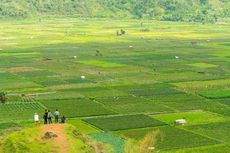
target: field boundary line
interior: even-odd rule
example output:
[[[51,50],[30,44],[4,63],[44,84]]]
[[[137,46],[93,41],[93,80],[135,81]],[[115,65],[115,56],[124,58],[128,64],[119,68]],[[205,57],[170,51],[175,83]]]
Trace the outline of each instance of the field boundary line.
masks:
[[[177,128],[191,133],[205,137],[209,139],[214,140],[218,142],[220,142],[220,144],[227,144],[225,141],[214,138],[210,137],[211,136],[204,135],[200,133],[186,129],[181,127],[182,128],[176,127],[174,128]]]
[[[157,103],[157,104],[170,109],[170,110],[179,111],[176,109],[163,104]],[[148,101],[156,103],[155,102],[155,100],[153,99],[146,98],[142,96],[137,96]],[[138,97],[135,95],[131,94],[131,96],[133,96]]]
[[[166,150],[162,150],[165,151],[175,151],[173,152],[178,151],[186,149],[193,149],[206,148],[211,146],[215,147],[216,145],[216,147],[221,146],[225,146],[226,144],[221,143],[219,144],[211,144],[213,145],[209,144],[210,145],[204,145],[191,147],[177,148],[170,149]]]
[[[100,102],[99,101],[94,99],[93,102],[94,102],[100,105],[104,108],[109,110],[117,114],[121,114],[119,112],[112,110],[114,109],[109,108],[104,104]]]

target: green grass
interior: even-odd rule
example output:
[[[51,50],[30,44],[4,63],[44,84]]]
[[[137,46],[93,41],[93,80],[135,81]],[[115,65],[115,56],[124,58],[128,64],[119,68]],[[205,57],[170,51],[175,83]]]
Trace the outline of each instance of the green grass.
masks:
[[[177,148],[187,148],[199,146],[203,146],[212,144],[216,144],[220,143],[216,141],[200,135],[195,134],[185,130],[172,127],[164,126],[166,127],[153,128],[137,129],[131,130],[127,130],[115,132],[119,135],[125,138],[139,140],[143,139],[145,135],[152,131],[159,129],[160,131],[157,137],[156,145],[155,146],[157,150],[169,150]]]
[[[230,98],[220,98],[222,99],[218,99],[216,100],[228,106],[230,106]]]
[[[39,78],[43,77],[50,76],[58,75],[56,74],[51,72],[45,71],[35,71],[31,72],[23,72],[17,73],[17,75],[21,75],[20,76],[29,78],[36,77],[41,77]]]
[[[149,117],[145,115],[125,115],[123,116],[105,117],[95,118],[85,119],[83,120],[105,131],[112,131],[128,129],[141,128],[146,127],[150,127],[166,125],[164,123]]]
[[[179,149],[178,151],[178,149],[166,151],[163,151],[163,153],[176,153],[180,152],[181,153],[226,153],[230,151],[230,146],[228,145],[223,144],[220,144],[216,145],[211,145],[196,147],[191,148]]]
[[[36,102],[21,102],[23,103],[18,102],[16,103],[14,103],[0,104],[0,122],[7,122],[13,120],[11,121],[22,120],[33,120],[33,117],[34,113],[38,113],[40,116],[41,118],[42,114],[43,110],[44,112],[44,107],[40,104]]]
[[[230,79],[228,78],[225,79],[213,80],[195,81],[185,82],[175,83],[173,84],[179,88],[179,89],[184,90],[188,92],[199,92],[199,90],[210,89],[218,89],[224,87],[228,87],[230,84]]]
[[[47,142],[42,142],[35,137],[37,137],[39,136],[39,132],[37,128],[30,128],[32,129],[28,129],[21,131],[15,132],[6,137],[1,143],[0,147],[0,151],[5,153],[20,152],[26,152],[41,153],[53,151],[55,151],[55,149],[50,146]]]
[[[79,63],[90,65],[95,66],[106,68],[107,68],[122,67],[126,65],[121,64],[108,62],[104,61],[90,60],[86,60],[88,61],[79,61]]]
[[[222,141],[228,143],[230,142],[230,135],[228,131],[229,131],[230,123],[230,122],[221,122],[219,123],[213,123],[201,125],[196,125],[187,127],[185,128],[193,131],[194,131],[203,135],[207,135],[208,136]]]
[[[0,131],[3,130],[10,128],[18,127],[22,127],[18,124],[13,122],[8,122],[10,123],[0,123]]]
[[[142,27],[139,20],[134,20],[70,18],[43,18],[41,22],[37,20],[1,21],[0,28],[0,48],[4,49],[0,52],[0,92],[8,92],[8,107],[0,105],[0,122],[14,122],[18,121],[27,122],[22,127],[30,127],[33,121],[33,116],[36,111],[42,117],[44,111],[44,107],[34,108],[26,100],[22,103],[21,94],[32,95],[29,101],[40,102],[53,112],[57,107],[61,114],[71,118],[78,118],[67,120],[82,132],[87,134],[102,131],[116,131],[122,129],[128,130],[133,128],[158,127],[172,122],[178,118],[186,118],[189,124],[183,127],[196,132],[224,141],[228,142],[228,125],[222,122],[227,122],[230,115],[230,105],[228,95],[230,73],[229,68],[229,58],[230,24],[209,24],[165,22],[142,20]],[[159,150],[171,149],[175,152],[189,146],[199,153],[199,145],[203,146],[200,151],[213,149],[203,149],[204,145],[208,148],[223,148],[223,153],[228,145],[224,146],[214,145],[208,138],[207,143],[203,142],[207,138],[181,129],[173,129],[166,127],[162,129],[166,134],[167,142],[158,145]],[[26,68],[30,68],[30,72],[14,72],[15,68]],[[124,29],[126,34],[118,37],[115,32],[120,29]],[[97,49],[103,56],[95,56]],[[85,80],[79,79],[82,75],[86,76]],[[133,132],[132,136],[138,136],[138,132]],[[178,145],[177,141],[175,134],[179,134]],[[141,31],[148,28],[150,31]],[[196,110],[201,112],[190,112]],[[77,55],[77,59],[72,58]]]
[[[175,120],[180,119],[185,119],[187,122],[186,126],[187,125],[192,125],[201,124],[217,122],[222,122],[227,121],[230,119],[218,114],[216,114],[208,112],[199,111],[197,112],[184,112],[168,114],[157,115],[153,115],[152,117],[168,124],[171,124],[175,122]]]
[[[36,153],[55,152],[59,152],[59,147],[63,147],[62,146],[58,146],[55,142],[55,140],[49,139],[51,140],[46,140],[40,138],[44,136],[42,134],[44,131],[39,127],[41,126],[37,126],[32,128],[28,128],[18,131],[12,133],[7,136],[2,140],[1,141],[0,148],[0,152],[9,153],[21,153],[25,152],[30,153]],[[74,132],[75,128],[67,124],[63,127],[64,132],[63,133],[71,144],[68,149],[68,151],[72,153],[79,152],[91,152],[94,150],[87,145],[80,138],[73,135],[73,130]]]
[[[230,89],[216,89],[214,90],[207,90],[198,92],[198,94],[204,97],[212,99],[219,98],[230,98]]]
[[[10,93],[18,92],[22,92],[27,90],[31,90],[30,91],[34,89],[42,89],[42,86],[31,81],[30,81],[23,79],[18,78],[12,79],[7,79],[5,78],[0,81],[1,83],[0,90],[10,92],[8,93],[12,92]]]
[[[146,113],[163,112],[172,111],[171,109],[159,104],[154,102],[154,101],[144,99],[144,98],[129,96],[125,97],[121,96],[123,97],[112,97],[96,98],[97,101],[104,104],[107,107],[116,112],[125,114],[132,113]]]
[[[50,110],[53,112],[57,109],[60,111],[61,115],[65,115],[67,117],[79,117],[94,116],[103,115],[114,114],[116,113],[106,108],[102,105],[88,99],[85,99],[79,98],[77,99],[71,99],[55,100],[41,101],[43,105],[44,105]]]
[[[92,126],[89,124],[79,119],[70,119],[69,118],[68,123],[74,126],[79,132],[87,134],[93,133],[100,132],[100,129],[96,128],[97,127]]]
[[[192,63],[194,64],[189,64],[189,65],[201,68],[211,68],[216,67],[218,66],[213,64],[207,63]]]
[[[123,153],[124,151],[124,147],[125,143],[124,140],[115,135],[111,133],[107,133],[103,132],[104,133],[93,133],[89,135],[94,138],[96,140],[100,142],[107,143],[107,144],[111,144],[113,147],[114,152],[117,153]]]

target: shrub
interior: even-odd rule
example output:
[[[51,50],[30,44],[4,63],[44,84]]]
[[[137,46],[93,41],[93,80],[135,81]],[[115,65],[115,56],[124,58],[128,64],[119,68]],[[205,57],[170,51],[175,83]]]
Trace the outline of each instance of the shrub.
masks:
[[[6,104],[7,98],[6,94],[7,95],[5,92],[0,92],[0,102],[4,104],[5,102]]]

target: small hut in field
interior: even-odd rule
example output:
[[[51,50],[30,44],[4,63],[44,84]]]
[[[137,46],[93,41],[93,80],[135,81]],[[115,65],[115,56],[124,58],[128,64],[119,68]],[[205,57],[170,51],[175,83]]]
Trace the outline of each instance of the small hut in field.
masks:
[[[175,125],[184,125],[188,122],[184,119],[179,119],[175,120]]]

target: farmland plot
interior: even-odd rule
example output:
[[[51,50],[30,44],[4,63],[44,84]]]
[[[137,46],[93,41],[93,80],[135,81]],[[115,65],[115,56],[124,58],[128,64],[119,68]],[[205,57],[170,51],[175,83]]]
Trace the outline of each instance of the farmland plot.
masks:
[[[201,125],[197,125],[191,126],[186,127],[186,129],[188,129],[192,131],[194,131],[203,135],[205,135],[222,141],[228,143],[230,142],[230,135],[228,131],[229,131],[230,126],[230,122],[216,122],[218,123],[213,123]]]
[[[125,114],[130,113],[149,113],[164,112],[171,111],[173,110],[169,108],[154,102],[154,101],[143,99],[145,98],[136,97],[132,96],[128,96],[126,97],[110,97],[100,98],[96,98],[97,101],[104,104],[107,107],[117,112]]]
[[[229,118],[230,114],[229,91],[229,32],[229,24],[207,24],[148,21],[144,20],[142,27],[139,20],[118,20],[62,18],[54,19],[44,19],[40,22],[34,20],[28,21],[24,20],[16,21],[12,24],[7,21],[2,21],[0,27],[0,48],[4,48],[0,53],[0,92],[7,92],[8,102],[4,105],[0,105],[0,131],[9,127],[19,126],[16,124],[22,120],[25,127],[32,127],[34,113],[38,113],[41,119],[45,109],[49,109],[53,112],[57,109],[68,118],[67,122],[73,125],[79,131],[92,137],[97,141],[103,142],[113,145],[114,149],[122,152],[126,141],[130,139],[138,141],[144,137],[148,132],[160,130],[155,147],[157,151],[170,153],[177,152],[207,152],[220,153],[229,152]],[[184,118],[188,121],[188,125],[172,127],[168,125],[178,118]],[[122,36],[116,36],[116,31],[122,28],[127,32]],[[28,99],[26,95],[31,95],[32,99]],[[85,79],[80,78],[85,75]],[[11,123],[2,123],[7,121]]]
[[[185,130],[172,127],[164,126],[163,127],[155,128],[147,128],[141,129],[127,130],[115,132],[119,135],[125,138],[129,138],[139,140],[143,138],[144,138],[144,136],[152,131],[154,131],[159,130],[158,137],[157,136],[156,146],[155,146],[157,150],[169,150],[177,148],[187,148],[199,146],[203,146],[213,144],[218,144],[219,142],[215,140],[199,135],[195,134]]]
[[[175,122],[175,120],[180,119],[185,119],[187,122],[186,126],[189,125],[203,124],[207,123],[220,122],[229,121],[229,118],[222,116],[221,115],[208,112],[199,111],[195,111],[193,112],[185,112],[175,113],[167,114],[153,115],[152,117],[157,119],[168,124],[171,124]]]
[[[32,119],[34,114],[34,113],[38,113],[38,114],[42,115],[43,110],[44,112],[44,107],[40,104],[36,102],[21,102],[23,103],[16,102],[18,103],[14,103],[0,104],[0,121],[3,122],[14,120],[14,121],[19,120]]]
[[[0,126],[0,134],[1,132],[1,131],[9,128],[22,127],[18,124],[13,122],[10,122],[6,123],[1,123]]]
[[[41,101],[46,107],[52,111],[55,111],[57,108],[61,113],[61,115],[65,115],[67,117],[78,117],[89,116],[106,115],[110,114],[114,114],[116,113],[106,108],[102,105],[88,99],[80,98],[76,99],[71,99],[53,100],[45,100]]]
[[[108,131],[112,131],[128,129],[139,128],[148,127],[161,126],[166,124],[155,119],[149,117],[145,115],[125,115],[123,116],[106,117],[94,118],[89,119],[85,119],[83,120],[103,130]]]
[[[230,89],[219,89],[221,90],[216,89],[214,90],[206,90],[198,92],[198,94],[204,97],[212,99],[221,98],[230,98]]]

